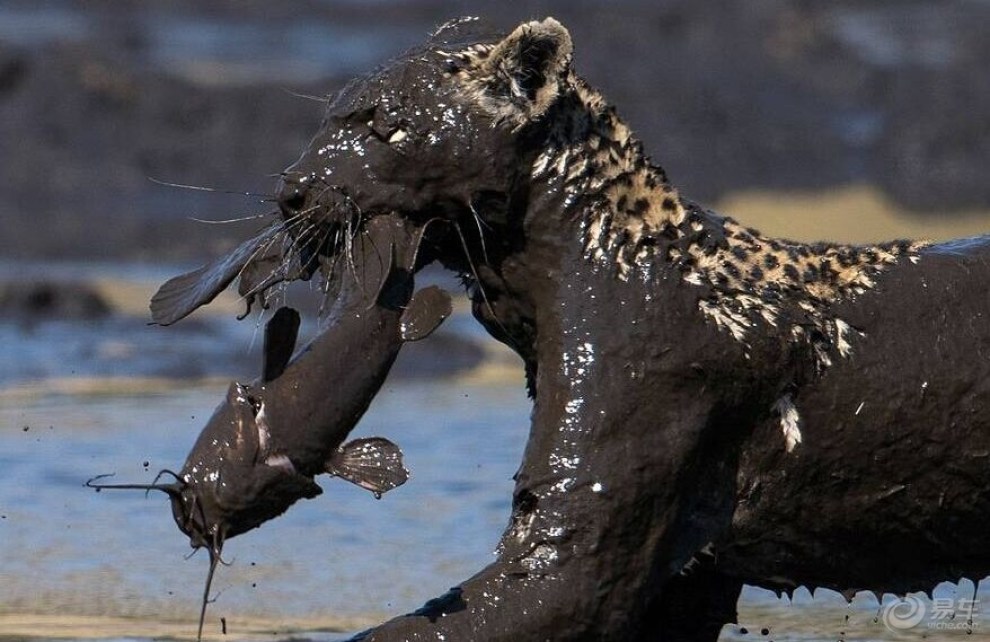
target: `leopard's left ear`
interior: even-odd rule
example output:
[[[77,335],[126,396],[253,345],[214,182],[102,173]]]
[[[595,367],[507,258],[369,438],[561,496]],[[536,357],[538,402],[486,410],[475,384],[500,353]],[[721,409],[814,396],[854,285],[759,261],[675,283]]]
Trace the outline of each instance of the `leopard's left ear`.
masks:
[[[566,28],[554,18],[547,18],[542,21],[534,21],[522,24],[500,42],[471,57],[468,67],[461,71],[461,76],[467,83],[479,104],[501,122],[509,122],[517,128],[545,113],[558,97],[569,67],[573,50],[572,40]]]

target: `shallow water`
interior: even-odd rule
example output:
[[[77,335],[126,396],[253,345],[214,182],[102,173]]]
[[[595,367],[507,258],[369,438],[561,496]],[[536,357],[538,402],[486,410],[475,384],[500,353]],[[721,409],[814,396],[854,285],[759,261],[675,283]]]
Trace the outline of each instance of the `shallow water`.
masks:
[[[292,508],[285,516],[230,542],[224,552],[233,565],[220,569],[215,585],[219,599],[210,612],[236,623],[237,616],[324,619],[401,613],[442,592],[487,562],[507,517],[513,474],[526,435],[528,404],[520,387],[457,387],[440,383],[413,383],[385,388],[355,434],[388,436],[403,446],[412,481],[376,502],[370,494],[338,480],[323,479],[325,495]],[[82,486],[94,474],[116,473],[118,480],[149,482],[160,467],[180,468],[185,454],[224,390],[209,388],[128,397],[56,397],[0,406],[0,528],[4,545],[0,551],[0,611],[124,615],[150,619],[185,618],[195,614],[206,562],[202,555],[183,562],[189,546],[173,524],[165,497],[137,492],[96,493]]]
[[[206,567],[205,555],[183,562],[189,546],[172,521],[167,499],[157,494],[94,492],[82,484],[96,474],[115,473],[117,481],[150,482],[161,467],[177,469],[232,378],[253,379],[260,362],[258,328],[270,312],[235,322],[236,298],[171,328],[147,327],[146,289],[182,269],[130,265],[0,265],[0,279],[101,282],[123,274],[130,279],[118,288],[115,314],[95,320],[0,319],[0,340],[7,347],[0,361],[0,611],[0,638],[17,629],[2,617],[16,614],[129,617],[148,623],[195,618]],[[354,435],[385,435],[402,446],[413,481],[376,502],[370,494],[338,480],[324,480],[324,496],[294,507],[287,515],[230,542],[224,553],[234,563],[218,572],[214,624],[223,615],[233,636],[240,621],[259,622],[285,635],[292,627],[354,629],[417,607],[486,564],[508,517],[513,475],[527,434],[529,406],[520,376],[482,385],[427,378],[437,368],[399,364]],[[482,331],[461,312],[445,324],[444,333],[478,340]],[[101,635],[105,621],[74,622],[75,634]],[[416,360],[439,336],[415,345],[401,357]],[[312,334],[315,324],[308,319],[303,334]]]

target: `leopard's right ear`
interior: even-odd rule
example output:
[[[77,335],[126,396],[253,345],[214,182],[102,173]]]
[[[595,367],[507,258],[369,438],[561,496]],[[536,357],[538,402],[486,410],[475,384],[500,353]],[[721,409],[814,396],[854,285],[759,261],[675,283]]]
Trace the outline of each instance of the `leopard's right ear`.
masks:
[[[467,87],[470,96],[499,122],[506,122],[517,128],[544,114],[559,96],[570,65],[573,49],[571,37],[566,28],[552,17],[541,21],[534,21],[522,24],[502,40],[493,45],[466,51],[464,58],[466,65],[457,73]]]

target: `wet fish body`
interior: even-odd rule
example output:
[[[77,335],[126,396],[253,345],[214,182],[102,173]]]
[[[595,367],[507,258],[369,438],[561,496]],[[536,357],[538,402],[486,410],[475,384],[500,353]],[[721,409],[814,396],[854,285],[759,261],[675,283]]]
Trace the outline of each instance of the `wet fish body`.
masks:
[[[175,481],[167,484],[115,485],[87,482],[93,488],[140,488],[161,490],[169,495],[174,520],[194,548],[206,548],[210,555],[210,567],[203,596],[200,624],[200,636],[211,583],[225,541],[279,516],[298,500],[316,497],[323,491],[313,478],[325,473],[358,485],[378,496],[405,483],[409,475],[402,462],[401,449],[382,437],[362,438],[343,443],[379,390],[404,343],[425,338],[451,314],[451,297],[434,285],[414,293],[416,239],[399,217],[381,216],[368,223],[358,250],[361,269],[344,270],[341,294],[330,313],[328,327],[293,358],[300,317],[291,307],[277,310],[265,328],[265,355],[261,378],[248,384],[234,382],[196,441]],[[258,262],[258,250],[270,242],[271,232],[265,232],[210,265],[167,282],[153,300],[153,318],[162,325],[173,323],[209,301],[245,269]]]
[[[180,528],[190,536],[193,546],[208,546],[256,527],[283,512],[298,499],[316,497],[321,491],[313,477],[328,472],[379,495],[403,483],[409,474],[402,466],[400,449],[382,437],[342,444],[382,385],[404,342],[428,336],[451,312],[450,296],[433,286],[414,293],[413,266],[415,251],[406,246],[411,237],[397,220],[379,216],[367,232],[372,242],[362,251],[379,259],[383,248],[391,248],[387,262],[362,256],[363,274],[344,274],[343,294],[331,311],[328,327],[290,361],[298,327],[298,315],[286,307],[276,312],[266,329],[264,375],[250,384],[233,383],[194,445],[179,475],[180,495],[173,498],[173,513]]]

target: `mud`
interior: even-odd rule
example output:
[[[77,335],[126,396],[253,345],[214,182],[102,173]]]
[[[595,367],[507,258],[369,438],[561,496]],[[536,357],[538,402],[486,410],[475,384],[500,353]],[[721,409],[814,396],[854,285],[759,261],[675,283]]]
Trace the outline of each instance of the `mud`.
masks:
[[[721,293],[719,282],[692,283],[668,252],[696,242],[708,256],[729,242],[729,224],[684,199],[685,218],[650,233],[644,259],[631,277],[619,269],[623,248],[600,247],[601,261],[585,241],[589,218],[604,201],[594,190],[571,194],[570,154],[590,154],[606,141],[623,153],[637,146],[628,139],[604,140],[580,117],[609,119],[584,104],[569,73],[571,40],[559,23],[549,20],[523,25],[493,46],[457,54],[479,38],[473,23],[444,30],[427,46],[352,84],[329,104],[323,127],[279,187],[282,211],[304,213],[316,226],[334,226],[349,207],[371,220],[382,211],[397,212],[426,236],[423,254],[460,273],[470,289],[477,319],[524,358],[534,405],[530,438],[516,478],[512,514],[494,563],[413,613],[392,620],[355,638],[390,641],[426,636],[448,639],[580,640],[715,639],[721,623],[735,618],[735,600],[743,581],[783,588],[808,583],[844,589],[902,590],[964,573],[990,573],[978,526],[990,507],[982,463],[990,434],[977,409],[985,405],[985,364],[963,357],[969,346],[990,341],[979,322],[985,302],[968,296],[985,276],[986,242],[938,246],[898,263],[850,297],[819,302],[857,331],[829,371],[807,342],[795,340],[775,320],[746,322],[745,340],[702,320],[698,305]],[[780,436],[781,420],[774,409],[784,394],[800,403],[805,440],[792,456]],[[877,415],[840,424],[845,402],[886,398]],[[972,457],[950,465],[949,433],[965,435]],[[944,309],[957,311],[966,335],[942,337]],[[533,170],[538,153],[551,146],[551,169],[544,173]],[[706,597],[678,609],[669,603],[682,594]],[[781,306],[796,306],[801,294],[784,290]],[[954,364],[931,365],[933,345]],[[627,184],[641,176],[628,168]]]
[[[647,640],[662,633],[700,640],[714,640],[718,621],[734,618],[734,595],[744,580],[779,587],[805,581],[839,587],[902,588],[958,572],[985,573],[990,567],[975,526],[955,530],[956,521],[976,525],[988,510],[982,458],[990,432],[976,410],[985,405],[985,367],[968,359],[968,374],[927,365],[931,350],[918,359],[913,345],[940,345],[943,309],[958,309],[967,331],[950,339],[944,354],[964,362],[967,348],[990,340],[979,323],[981,304],[965,297],[983,278],[986,247],[941,248],[921,257],[927,267],[900,266],[875,290],[835,306],[872,340],[850,361],[822,376],[806,347],[760,325],[744,343],[702,321],[698,299],[714,295],[715,284],[696,291],[682,284],[676,267],[658,260],[640,279],[620,280],[615,267],[587,260],[580,217],[557,216],[573,205],[553,175],[536,178],[528,171],[550,137],[544,126],[572,106],[573,94],[553,103],[570,60],[570,40],[550,21],[523,29],[501,50],[500,82],[480,83],[473,109],[449,80],[470,64],[441,53],[473,41],[457,32],[351,86],[332,101],[323,129],[284,177],[278,195],[280,209],[332,230],[351,209],[365,223],[387,212],[400,214],[410,227],[409,239],[424,234],[423,261],[438,259],[469,283],[477,319],[524,358],[534,405],[532,430],[513,494],[513,511],[495,562],[422,608],[360,635],[357,639],[389,641],[428,635],[444,639],[583,640]],[[770,414],[783,389],[806,403],[805,438],[817,440],[788,459],[778,442],[779,418]],[[828,182],[849,171],[822,163],[845,150],[841,134],[832,140],[816,134],[816,154],[794,166],[815,169],[801,180]],[[831,431],[845,401],[862,394],[889,399],[870,425],[851,419],[837,438]],[[974,456],[951,467],[946,427],[932,427],[948,415],[967,437]],[[962,282],[962,290],[940,289],[915,324],[912,313],[930,282]],[[666,608],[665,600],[681,590],[710,597],[691,611]],[[731,128],[766,137],[773,128],[739,127],[737,104],[715,111]],[[909,564],[891,564],[881,547],[918,556]],[[695,207],[699,227],[720,231],[720,220]],[[860,435],[871,428],[869,449],[886,457],[883,467],[863,452]],[[674,244],[658,235],[649,239],[661,257]],[[364,383],[353,398],[365,404],[376,387]],[[679,31],[677,15],[666,13],[660,26]],[[932,492],[955,482],[957,492],[938,498]],[[891,486],[890,477],[906,469],[911,477]],[[733,163],[732,179],[753,177]],[[951,194],[973,198],[955,182]],[[719,105],[703,96],[692,107]],[[386,368],[375,364],[367,371],[375,378]],[[309,388],[304,406],[322,393]],[[206,302],[198,296],[179,310]],[[922,206],[926,192],[908,199]],[[715,234],[710,249],[727,240]],[[716,563],[703,557],[714,546]],[[920,519],[911,507],[925,503]],[[805,493],[791,492],[794,478]],[[705,617],[705,629],[689,625]]]

